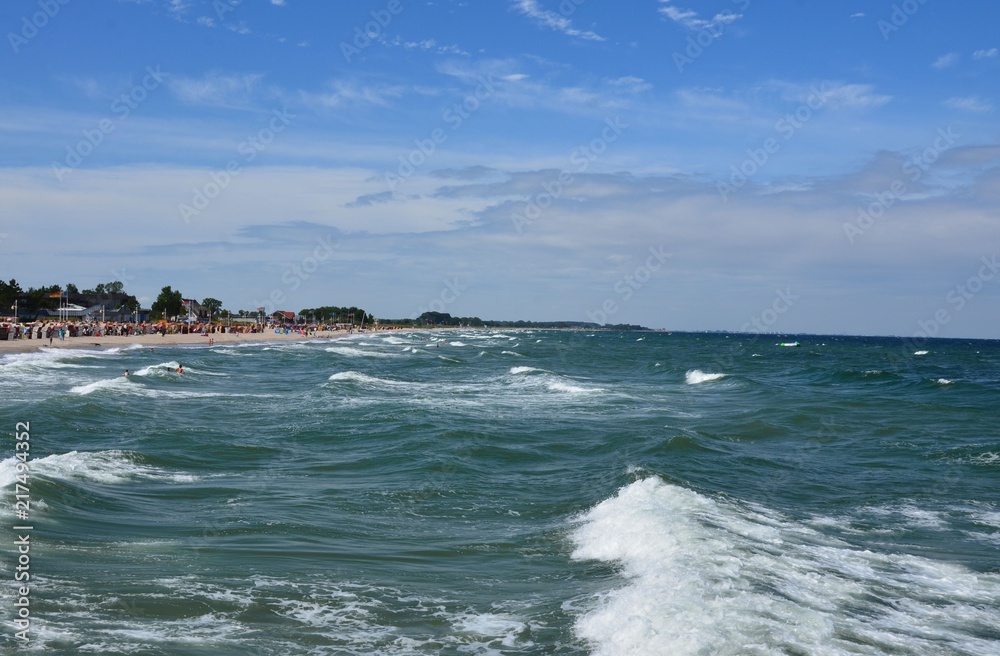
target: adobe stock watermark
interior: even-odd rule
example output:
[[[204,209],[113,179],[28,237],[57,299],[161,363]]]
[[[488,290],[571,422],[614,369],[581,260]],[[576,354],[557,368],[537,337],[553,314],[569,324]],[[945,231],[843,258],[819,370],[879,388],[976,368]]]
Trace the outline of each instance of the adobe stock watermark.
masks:
[[[699,58],[723,35],[726,24],[739,17],[732,14],[720,13],[717,16],[695,34],[688,36],[683,52],[675,50],[672,55],[672,60],[679,73],[684,73],[684,67],[689,65]],[[731,0],[741,11],[745,10],[751,5],[751,0]]]
[[[731,173],[728,182],[720,181],[715,185],[723,201],[728,201],[729,196],[743,188],[767,163],[773,155],[780,151],[783,142],[774,137],[767,137],[759,147],[746,149],[747,157],[739,165],[733,164],[730,168]],[[830,95],[824,82],[818,88],[814,86],[803,103],[792,112],[787,113],[775,123],[774,130],[786,143],[828,102]]]
[[[447,141],[450,133],[442,127],[435,127],[426,138],[414,140],[415,148],[405,155],[398,155],[398,164],[395,174],[387,171],[382,175],[390,191],[394,193],[399,183],[413,175],[417,169],[427,162],[441,144]],[[441,119],[450,129],[452,133],[460,129],[466,120],[470,118],[495,92],[496,81],[491,73],[487,78],[480,77],[478,86],[460,102],[454,103],[442,113]]]
[[[70,0],[39,0],[37,4],[39,11],[23,16],[19,32],[8,32],[7,37],[15,55],[19,53],[22,47],[28,44],[53,19],[57,16],[65,5],[69,4]]]
[[[370,11],[372,19],[363,26],[355,26],[351,43],[343,41],[339,44],[340,50],[347,63],[351,63],[352,58],[360,54],[365,49],[371,46],[373,42],[384,35],[384,29],[391,23],[395,16],[399,15],[404,9],[401,0],[389,0],[384,9]]]
[[[241,0],[213,0],[213,8],[220,23],[224,20],[227,15],[235,11],[239,7]]]
[[[866,207],[857,207],[858,215],[854,222],[844,222],[843,229],[847,240],[852,244],[878,221],[907,193],[908,188],[903,178],[897,178],[883,191],[875,194],[875,199]],[[920,153],[906,161],[901,168],[902,174],[915,184],[926,174],[943,153],[955,146],[957,140],[960,136],[950,126],[945,129],[938,129],[936,139]]]
[[[881,19],[877,21],[877,26],[885,42],[888,42],[892,34],[899,31],[929,0],[905,0],[902,2],[892,4],[889,20]]]
[[[979,260],[983,263],[978,269],[976,273],[963,282],[954,286],[944,297],[948,307],[942,307],[935,311],[931,318],[917,321],[919,330],[914,334],[913,338],[928,338],[937,336],[943,326],[950,322],[955,313],[961,312],[972,299],[984,288],[986,284],[995,279],[1000,270],[1000,258],[995,254],[989,257],[984,256]]]
[[[606,324],[609,318],[621,309],[621,304],[628,302],[634,295],[638,291],[653,278],[654,274],[660,270],[672,256],[672,253],[665,253],[663,245],[648,248],[649,255],[643,264],[635,268],[635,270],[621,277],[612,287],[614,295],[607,297],[595,310],[588,310],[584,313],[590,321],[602,325]]]
[[[434,312],[443,313],[447,307],[458,300],[461,296],[463,291],[467,290],[468,286],[460,283],[458,276],[454,276],[450,279],[443,280],[444,285],[437,297],[430,301],[427,306],[419,308],[413,316],[416,318],[428,311]]]
[[[521,235],[525,227],[530,225],[542,215],[543,211],[550,207],[554,201],[561,197],[564,191],[575,183],[574,174],[562,169],[556,179],[542,183],[543,192],[529,198],[521,212],[513,212],[510,218],[517,233]],[[605,125],[600,134],[588,143],[576,148],[570,153],[569,160],[577,174],[585,172],[592,162],[596,161],[607,149],[610,144],[614,143],[629,126],[621,121],[618,116],[613,119],[605,119]]]
[[[264,307],[267,314],[271,314],[279,309],[288,299],[286,292],[295,292],[318,271],[321,265],[331,259],[335,251],[339,246],[339,242],[329,234],[325,237],[317,238],[316,245],[310,254],[306,255],[297,263],[286,263],[284,271],[281,276],[282,287],[276,287],[271,290],[264,301],[254,300],[253,307]]]
[[[66,146],[66,155],[62,162],[53,161],[52,166],[53,174],[59,182],[63,182],[65,176],[78,168],[104,141],[130,114],[134,110],[149,97],[149,93],[158,88],[165,78],[158,64],[155,68],[147,66],[142,80],[128,91],[115,98],[110,105],[109,110],[116,118],[102,118],[94,128],[82,130],[83,139],[74,144]]]
[[[192,218],[198,216],[231,184],[232,180],[242,172],[243,165],[253,162],[262,151],[281,133],[285,130],[296,115],[290,114],[287,107],[280,110],[274,109],[267,126],[250,135],[236,147],[236,151],[242,157],[231,159],[225,167],[209,174],[209,181],[198,187],[193,188],[193,193],[190,203],[179,203],[178,208],[181,218],[189,224]]]
[[[741,326],[740,330],[743,332],[751,332],[764,333],[769,331],[774,324],[778,321],[779,317],[788,311],[793,306],[796,301],[800,300],[800,296],[792,293],[789,287],[775,290],[775,298],[770,307],[766,308],[758,315],[753,317]]]

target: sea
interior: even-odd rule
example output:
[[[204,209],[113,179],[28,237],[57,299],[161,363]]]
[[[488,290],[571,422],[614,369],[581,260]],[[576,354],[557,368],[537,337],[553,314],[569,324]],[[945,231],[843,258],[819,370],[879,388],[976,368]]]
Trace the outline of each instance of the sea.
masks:
[[[468,329],[361,334],[339,339],[205,346],[134,346],[9,354],[0,359],[2,455],[0,653],[203,655],[976,655],[1000,655],[1000,341],[796,335]]]

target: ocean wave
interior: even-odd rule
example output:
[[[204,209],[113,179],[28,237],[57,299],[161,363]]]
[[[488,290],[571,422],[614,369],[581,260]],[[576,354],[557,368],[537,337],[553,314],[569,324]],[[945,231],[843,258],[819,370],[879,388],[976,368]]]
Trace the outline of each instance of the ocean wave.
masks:
[[[327,352],[349,357],[393,358],[400,357],[398,354],[366,350],[358,348],[343,346],[334,346],[323,349]]]
[[[766,509],[717,500],[652,477],[628,485],[578,518],[572,534],[574,559],[614,563],[621,567],[622,585],[577,603],[576,635],[594,646],[594,654],[694,655],[707,653],[733,656],[746,653],[746,645],[756,645],[761,653],[847,654],[854,653],[894,653],[902,643],[915,653],[990,654],[996,645],[982,629],[1000,624],[1000,611],[994,602],[1000,593],[1000,574],[971,571],[958,564],[892,552],[882,553],[853,546]],[[906,603],[886,604],[883,599],[900,599]]]
[[[728,374],[722,373],[709,373],[703,372],[697,369],[689,370],[685,375],[685,380],[686,384],[691,385],[702,384],[702,383],[715,381],[724,378]]]
[[[69,389],[70,393],[81,395],[88,395],[96,392],[105,390],[124,391],[129,391],[130,380],[123,376],[109,379],[104,379],[89,383],[72,387]]]
[[[67,453],[51,455],[30,460],[31,475],[64,480],[85,481],[111,485],[125,483],[139,479],[184,483],[199,480],[196,476],[174,472],[144,464],[141,457],[135,453],[117,450],[85,452],[73,451]],[[13,483],[16,472],[16,458],[9,458],[0,463],[0,484],[7,486]]]
[[[345,381],[370,385],[391,386],[402,386],[416,384],[406,382],[380,378],[354,371],[346,371],[333,374],[329,376],[328,381],[335,382]]]
[[[511,368],[509,372],[512,375],[516,375],[534,373],[551,373],[546,370],[528,366],[517,366]]]

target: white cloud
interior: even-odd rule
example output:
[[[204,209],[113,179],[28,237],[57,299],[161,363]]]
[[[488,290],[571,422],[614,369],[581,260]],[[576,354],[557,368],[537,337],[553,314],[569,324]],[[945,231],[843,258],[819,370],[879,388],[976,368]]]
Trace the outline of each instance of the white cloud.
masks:
[[[831,84],[822,86],[821,90],[827,99],[827,105],[834,107],[840,107],[860,109],[879,107],[891,102],[892,96],[875,93],[873,85],[866,84]]]
[[[405,87],[394,85],[387,85],[377,86],[361,84],[352,80],[336,80],[329,83],[327,90],[318,92],[304,91],[298,91],[298,98],[306,106],[318,111],[328,110],[342,107],[346,105],[366,105],[384,107],[388,107],[391,101],[401,97],[408,91]]]
[[[216,23],[215,24],[215,19],[205,16],[201,16],[196,21],[198,25],[205,27],[214,27]]]
[[[275,6],[284,6],[286,5],[286,1],[284,0],[270,0],[271,4]]]
[[[172,76],[168,78],[169,88],[180,101],[189,105],[202,105],[222,107],[246,107],[251,105],[260,92],[263,75],[258,74],[227,75],[217,72],[211,72],[200,78],[186,78]]]
[[[1000,52],[996,47],[987,50],[983,49],[978,50],[973,53],[973,59],[980,60],[978,59],[992,58],[996,58]]]
[[[958,63],[960,57],[958,53],[948,53],[941,56],[931,65],[935,70],[942,70],[951,67]]]
[[[190,7],[191,3],[187,0],[169,0],[168,5],[168,9],[173,13],[178,14],[182,14],[186,12]]]
[[[632,76],[626,76],[615,79],[607,81],[614,87],[630,93],[640,93],[652,89],[652,85],[640,77]]]
[[[971,96],[967,97],[952,97],[945,101],[944,105],[951,109],[978,113],[986,113],[992,111],[993,107],[989,102],[983,100],[977,96]]]
[[[574,28],[570,19],[563,15],[541,8],[536,0],[515,0],[514,5],[521,13],[536,21],[540,25],[563,33],[569,36],[596,41],[605,41],[603,37],[591,31],[584,31]]]
[[[455,44],[440,44],[434,39],[426,39],[419,41],[404,41],[398,36],[390,42],[383,37],[379,41],[387,46],[397,47],[401,47],[408,50],[420,50],[432,52],[439,54],[449,54],[466,56],[470,54]]]
[[[252,30],[246,25],[244,21],[240,21],[238,24],[232,25],[227,25],[227,29],[241,35],[246,35],[252,33]]]
[[[808,85],[776,81],[769,84],[780,90],[783,98],[790,101],[815,103],[817,97],[821,100],[824,108],[831,109],[866,109],[879,107],[889,103],[893,96],[877,93],[873,85],[867,84],[851,84],[832,81],[824,81]]]
[[[650,87],[645,80],[632,76],[597,81],[573,79],[570,83],[560,84],[556,79],[566,71],[545,61],[520,62],[511,59],[470,61],[451,60],[440,63],[437,67],[438,72],[457,79],[473,87],[482,84],[485,79],[495,81],[495,89],[490,95],[491,100],[514,107],[544,109],[560,113],[579,115],[605,114],[609,110],[616,110],[635,105],[636,95]],[[523,69],[534,64],[541,69],[538,74],[528,74]]]
[[[717,26],[730,24],[742,18],[742,14],[737,14],[730,12],[722,12],[718,13],[710,19],[704,19],[699,17],[696,11],[688,9],[680,9],[673,5],[669,5],[658,9],[660,13],[677,23],[692,31],[699,31]],[[668,3],[673,0],[660,0],[661,3]]]

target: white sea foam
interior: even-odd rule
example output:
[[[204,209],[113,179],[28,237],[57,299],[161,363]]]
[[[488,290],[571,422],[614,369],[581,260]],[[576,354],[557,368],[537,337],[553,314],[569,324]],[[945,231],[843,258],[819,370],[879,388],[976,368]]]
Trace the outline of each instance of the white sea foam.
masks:
[[[324,351],[348,357],[360,357],[383,358],[388,358],[399,357],[399,354],[367,350],[358,348],[339,346],[327,347]]]
[[[586,602],[575,623],[575,633],[591,644],[595,655],[630,654],[682,656],[700,654],[823,654],[896,653],[902,644],[913,654],[995,654],[995,645],[982,629],[1000,624],[1000,611],[994,602],[1000,593],[1000,574],[973,572],[957,564],[892,552],[879,552],[853,546],[810,527],[794,523],[767,509],[714,499],[652,477],[630,484],[583,515],[571,536],[575,546],[573,559],[612,562],[621,567],[623,584]]]
[[[524,357],[523,355],[513,351],[504,350],[504,351],[500,352],[505,355],[511,355],[519,357]]]
[[[150,376],[155,376],[164,377],[176,375],[176,369],[181,365],[176,361],[169,361],[154,365],[150,365],[142,368],[132,373],[132,375],[141,377]]]
[[[85,395],[104,390],[125,391],[129,390],[130,381],[124,376],[119,376],[115,378],[99,380],[91,383],[71,387],[69,391],[74,394]]]
[[[516,645],[518,637],[528,629],[527,624],[520,619],[503,614],[493,613],[476,614],[472,613],[464,613],[452,619],[452,626],[456,632],[491,638],[499,642],[503,647],[512,647]]]
[[[926,350],[918,350],[913,353],[913,355],[917,356],[921,356],[926,355],[930,352]]]
[[[30,461],[31,475],[67,480],[82,480],[105,484],[122,484],[136,479],[159,480],[174,482],[190,482],[198,479],[194,476],[169,471],[141,463],[137,456],[129,452],[118,450],[85,452],[72,451],[68,453],[51,455]],[[13,482],[16,471],[16,458],[9,458],[0,463],[0,483],[7,485]]]
[[[1000,464],[1000,454],[989,452],[980,454],[971,458],[972,462],[979,464],[991,465]]]
[[[703,372],[697,369],[689,370],[685,375],[685,382],[690,385],[694,385],[718,380],[723,378],[727,375],[724,373],[709,373]]]
[[[462,347],[467,346],[467,344],[463,342],[459,341],[453,341],[448,343],[450,344],[448,345],[455,347]]]
[[[397,381],[370,376],[361,372],[351,371],[345,371],[336,373],[331,375],[328,380],[336,382],[341,381],[346,381],[371,385],[384,385],[388,386],[397,385],[410,385],[415,384],[402,381]]]
[[[546,388],[552,391],[570,394],[591,394],[603,392],[604,388],[589,387],[585,387],[568,383],[561,380],[548,380],[546,383]]]
[[[949,379],[944,378],[940,378],[936,380],[936,383],[942,385],[950,385],[954,383],[954,381]]]

